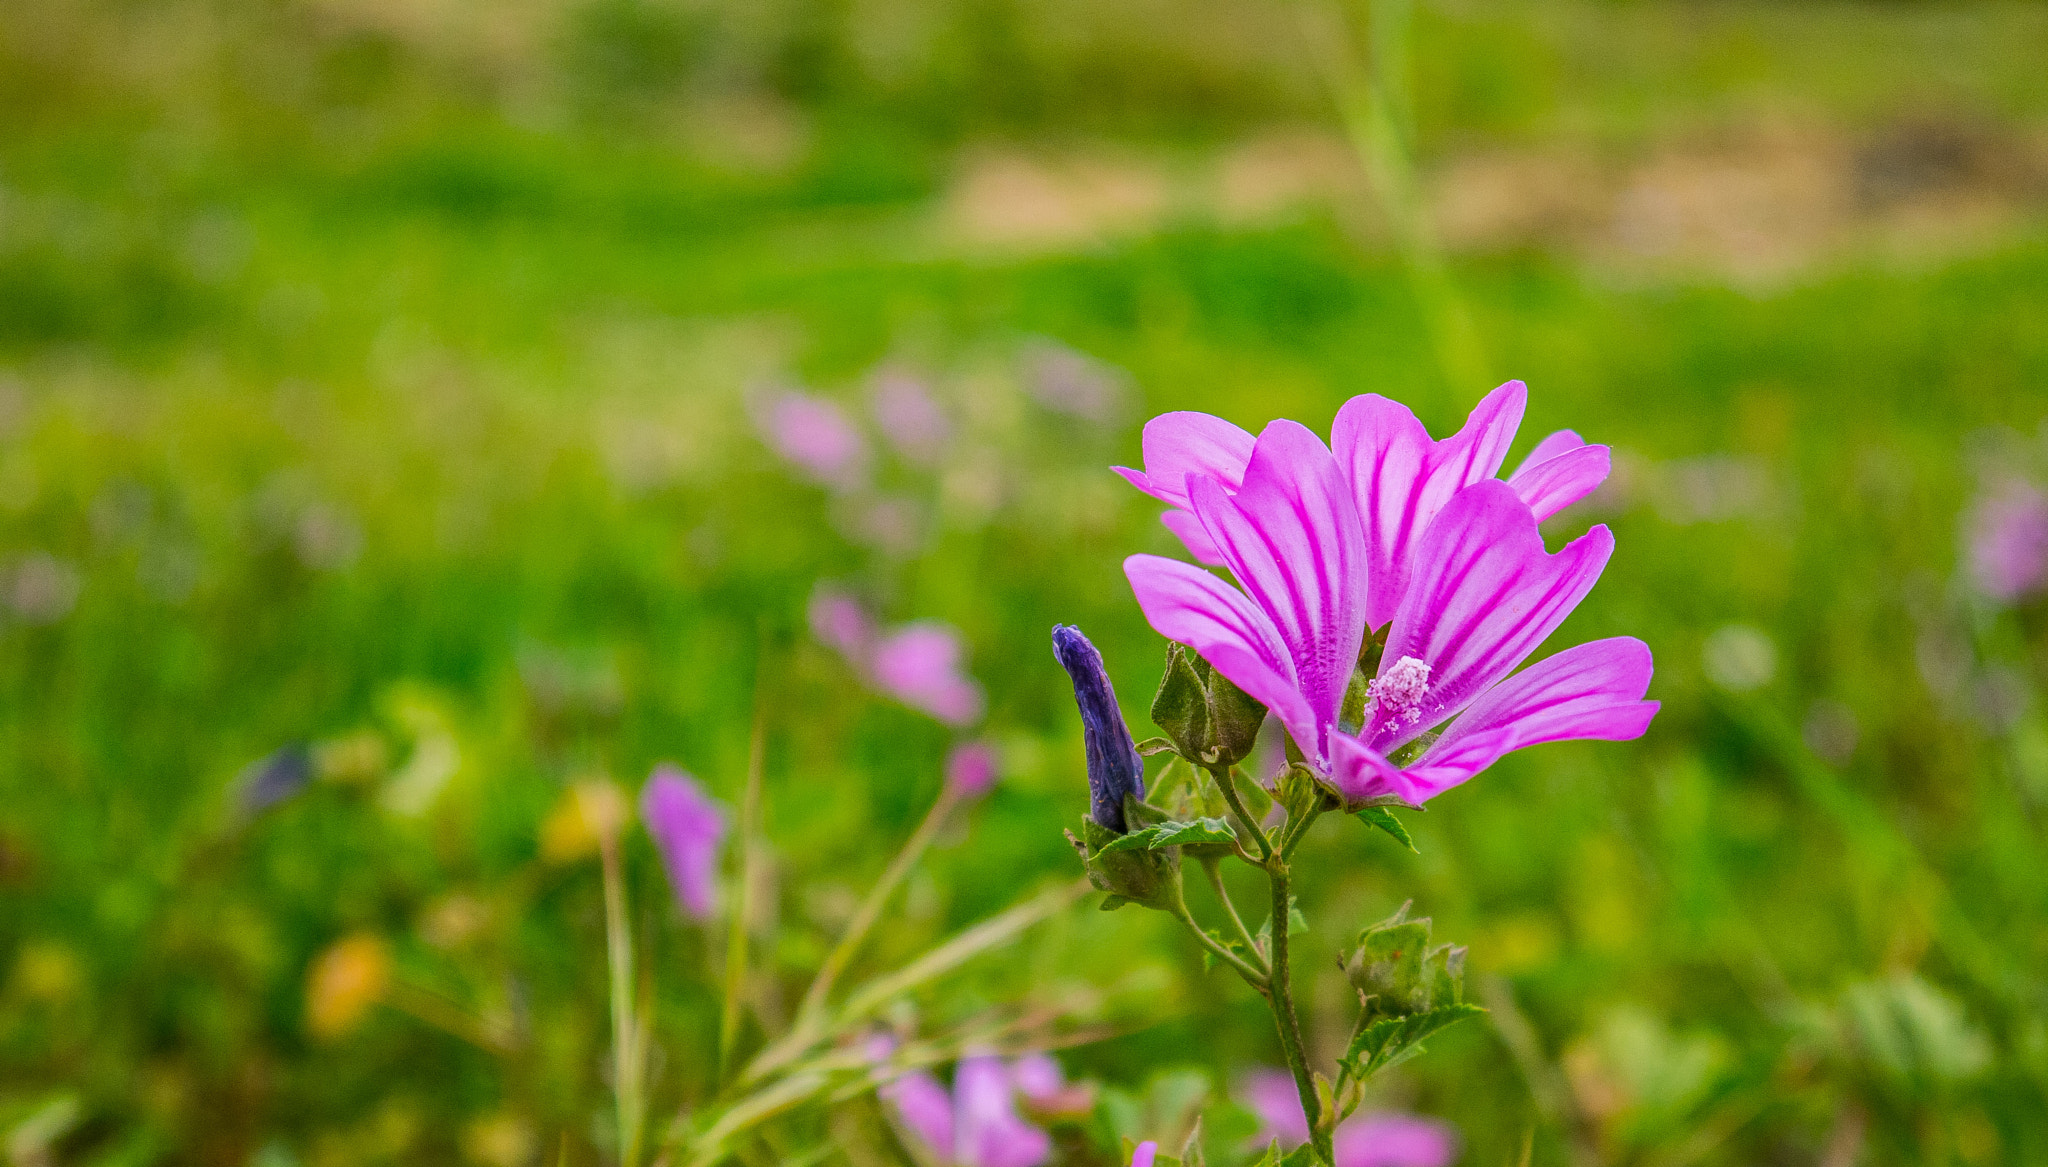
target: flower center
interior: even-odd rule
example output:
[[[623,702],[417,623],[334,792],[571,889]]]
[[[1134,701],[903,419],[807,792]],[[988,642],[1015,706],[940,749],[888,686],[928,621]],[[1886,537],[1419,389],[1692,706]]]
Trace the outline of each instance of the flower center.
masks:
[[[1419,658],[1403,656],[1384,669],[1381,674],[1369,687],[1369,695],[1389,719],[1412,725],[1420,719],[1423,712],[1421,705],[1429,687],[1432,667]]]

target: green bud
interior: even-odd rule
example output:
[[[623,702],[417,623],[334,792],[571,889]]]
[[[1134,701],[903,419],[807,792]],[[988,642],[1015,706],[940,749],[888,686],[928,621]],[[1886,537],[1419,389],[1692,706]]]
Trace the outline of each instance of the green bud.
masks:
[[[1128,849],[1103,854],[1103,849],[1125,836],[1101,826],[1089,818],[1083,818],[1080,838],[1069,831],[1066,836],[1082,859],[1090,884],[1099,890],[1109,893],[1112,901],[1128,901],[1164,911],[1175,911],[1181,903],[1181,892],[1178,848],[1167,847],[1156,850]]]
[[[1186,759],[1208,765],[1232,765],[1249,755],[1266,708],[1243,692],[1196,653],[1177,643],[1170,643],[1165,672],[1151,708],[1152,718]]]
[[[1364,929],[1344,966],[1347,977],[1364,1000],[1368,1020],[1379,1017],[1403,1017],[1461,1004],[1466,948],[1447,944],[1430,949],[1431,919],[1408,919],[1409,904],[1405,903],[1391,918]]]

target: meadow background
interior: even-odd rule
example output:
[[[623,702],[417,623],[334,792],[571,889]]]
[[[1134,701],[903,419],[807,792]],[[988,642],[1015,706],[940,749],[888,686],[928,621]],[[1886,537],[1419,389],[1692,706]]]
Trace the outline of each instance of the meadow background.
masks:
[[[757,692],[768,710],[750,1026],[772,1024],[938,787],[948,731],[864,688],[804,624],[820,580],[857,590],[889,621],[945,620],[965,635],[1004,777],[921,864],[859,968],[880,970],[1079,866],[1060,835],[1086,808],[1079,721],[1046,634],[1076,622],[1103,648],[1138,736],[1163,657],[1120,576],[1125,553],[1173,550],[1153,505],[1106,471],[1136,461],[1143,418],[1173,408],[1325,426],[1346,396],[1372,390],[1406,401],[1440,435],[1502,379],[1532,387],[1523,439],[1568,426],[1617,450],[1610,487],[1554,521],[1553,541],[1604,520],[1620,542],[1603,582],[1561,636],[1640,635],[1655,651],[1663,713],[1642,741],[1533,749],[1409,817],[1419,855],[1346,821],[1313,837],[1303,989],[1324,1052],[1345,1037],[1336,945],[1407,898],[1470,951],[1473,989],[1494,1017],[1444,1034],[1375,1101],[1454,1123],[1468,1164],[2048,1163],[2048,725],[2039,696],[2048,622],[1971,593],[1958,532],[1983,481],[2039,463],[2048,377],[2048,11],[2036,5],[1362,1],[1349,10],[1233,1],[777,0],[20,0],[0,6],[0,1133],[15,1164],[260,1164],[610,1162],[604,921],[597,865],[552,823],[570,783],[606,775],[632,790],[665,759],[737,802]],[[1080,906],[901,1006],[929,1022],[1037,1000],[1098,1039],[1061,1053],[1070,1075],[1099,1084],[1095,1125],[1061,1135],[1069,1163],[1108,1162],[1099,1134],[1165,1134],[1206,1091],[1215,1163],[1243,1152],[1224,1098],[1240,1074],[1279,1056],[1265,1012],[1163,918]],[[678,919],[646,837],[633,833],[626,875],[653,1006],[658,1117],[709,1089],[721,935]],[[758,428],[762,394],[801,387],[860,415],[887,376],[921,378],[952,417],[953,439],[928,467],[877,451],[867,486],[826,490],[771,453]],[[1386,72],[1420,215],[1390,215],[1321,71],[1334,34]],[[349,939],[390,968],[377,1002],[322,1002],[311,969]],[[251,807],[250,766],[303,742],[318,777],[275,806]],[[888,1139],[844,1136],[817,1162],[900,1162]],[[1430,224],[1446,278],[1418,280],[1412,221]],[[769,1140],[750,1162],[813,1162]]]

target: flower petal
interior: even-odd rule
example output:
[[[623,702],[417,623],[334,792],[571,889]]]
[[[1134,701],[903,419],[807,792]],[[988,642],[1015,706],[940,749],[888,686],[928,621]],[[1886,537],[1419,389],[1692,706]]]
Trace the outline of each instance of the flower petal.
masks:
[[[1192,648],[1234,684],[1273,710],[1290,731],[1304,735],[1296,740],[1314,740],[1317,723],[1297,684],[1293,664],[1283,639],[1270,620],[1248,597],[1206,570],[1182,562],[1151,555],[1134,555],[1125,560],[1125,572],[1140,606],[1151,626],[1162,635]]]
[[[1172,506],[1184,508],[1189,504],[1185,479],[1192,474],[1213,476],[1235,490],[1252,454],[1255,439],[1249,432],[1220,418],[1198,412],[1180,411],[1161,414],[1145,424],[1141,443],[1146,469],[1142,472],[1120,467],[1112,468],[1139,489]]]
[[[1460,711],[1519,666],[1576,606],[1597,580],[1613,548],[1612,534],[1599,525],[1554,555],[1546,552],[1533,513],[1508,484],[1490,479],[1459,492],[1435,519],[1417,546],[1417,573],[1393,622],[1383,657],[1382,673],[1410,657],[1428,666],[1428,685],[1419,703],[1397,711],[1375,702],[1368,710],[1363,740],[1384,755]]]
[[[1222,566],[1221,554],[1202,526],[1200,519],[1190,511],[1175,509],[1162,513],[1161,522],[1174,534],[1178,536],[1187,549],[1198,561],[1211,566]]]
[[[1549,434],[1536,445],[1509,476],[1510,482],[1532,468],[1546,461],[1587,445],[1584,439],[1576,431],[1565,429]]]
[[[1413,1115],[1381,1113],[1355,1115],[1338,1126],[1334,1133],[1334,1161],[1338,1167],[1447,1167],[1456,1157],[1458,1140],[1451,1128],[1439,1122]]]
[[[1463,487],[1496,475],[1526,406],[1526,386],[1514,380],[1495,389],[1474,409],[1465,426],[1450,438],[1435,442],[1407,407],[1373,393],[1353,398],[1341,408],[1332,426],[1332,449],[1349,476],[1367,539],[1366,613],[1369,626],[1380,627],[1397,612],[1411,569],[1415,546],[1437,512]]]
[[[1363,535],[1348,484],[1331,453],[1312,432],[1292,421],[1274,421],[1261,433],[1236,494],[1211,477],[1190,477],[1191,505],[1234,576],[1278,632],[1291,661],[1294,681],[1318,727],[1335,724],[1365,633],[1364,608],[1358,587],[1364,563]],[[1296,737],[1297,744],[1319,754],[1325,749],[1319,727],[1309,738]]]
[[[1050,1139],[1043,1131],[1021,1119],[1014,1109],[1009,1071],[998,1058],[983,1055],[964,1058],[956,1068],[954,1097],[957,1130],[954,1160],[963,1167],[1036,1167],[1050,1157]]]
[[[1603,445],[1581,445],[1543,461],[1525,463],[1508,481],[1541,522],[1589,494],[1606,480],[1610,470],[1611,460],[1609,448]]]
[[[1543,660],[1484,693],[1407,771],[1410,781],[1431,795],[1467,780],[1508,752],[1536,744],[1570,739],[1631,740],[1645,732],[1660,703],[1643,699],[1654,670],[1650,649],[1641,641],[1628,636],[1580,644]]]
[[[914,1071],[903,1075],[877,1092],[894,1107],[899,1118],[915,1137],[937,1154],[951,1156],[955,1146],[954,1118],[952,1100],[944,1085],[928,1072]]]

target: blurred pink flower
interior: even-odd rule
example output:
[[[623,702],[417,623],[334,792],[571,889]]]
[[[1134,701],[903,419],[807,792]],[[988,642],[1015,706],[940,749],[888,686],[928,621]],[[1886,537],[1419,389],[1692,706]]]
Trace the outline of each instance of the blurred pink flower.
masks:
[[[1130,1167],[1153,1167],[1157,1151],[1157,1143],[1149,1140],[1139,1144],[1134,1150]]]
[[[930,466],[939,460],[952,436],[952,422],[921,380],[899,370],[885,370],[876,376],[871,403],[872,414],[884,437],[908,460],[919,465]]]
[[[813,633],[818,639],[858,666],[863,668],[878,634],[874,620],[863,605],[849,593],[822,585],[814,591],[808,610],[808,620]]]
[[[954,727],[969,725],[980,717],[984,700],[980,686],[961,672],[963,648],[957,631],[943,624],[926,621],[905,625],[889,633],[875,647],[869,663],[875,684],[885,693]]]
[[[795,392],[773,393],[765,403],[762,425],[764,436],[775,452],[822,484],[840,490],[854,489],[865,483],[869,453],[865,437],[839,405],[826,399]]]
[[[724,808],[706,795],[691,776],[671,764],[658,765],[641,793],[641,814],[644,825],[656,843],[681,910],[694,919],[707,919],[713,909],[717,858],[726,827]]]
[[[1094,1103],[1094,1091],[1088,1083],[1068,1083],[1058,1062],[1049,1055],[1041,1052],[1024,1055],[1012,1063],[1012,1076],[1018,1093],[1026,1100],[1033,1111],[1043,1115],[1084,1115],[1092,1111]]]
[[[2048,495],[2030,483],[2017,479],[2008,479],[1993,486],[1977,502],[1967,522],[1968,559],[1972,580],[1980,591],[1994,599],[2008,602],[2040,589],[2048,575]]]
[[[1052,1141],[1043,1131],[1019,1118],[1014,1106],[1012,1070],[994,1056],[971,1056],[958,1063],[952,1094],[931,1074],[920,1071],[908,1073],[881,1089],[881,1097],[893,1107],[906,1128],[949,1167],[1038,1167],[1049,1159]]]
[[[1456,1156],[1457,1138],[1448,1125],[1418,1116],[1389,1113],[1360,1113],[1339,1124],[1333,1134],[1334,1167],[1446,1167]],[[1262,1120],[1256,1143],[1263,1144],[1277,1137],[1287,1147],[1307,1142],[1308,1129],[1292,1077],[1282,1070],[1261,1070],[1249,1076],[1240,1086],[1240,1098]]]
[[[949,752],[945,765],[945,783],[957,797],[970,800],[984,796],[999,778],[998,759],[994,748],[986,742],[970,742],[957,745]],[[1054,1077],[1052,1090],[1059,1089],[1057,1064],[1051,1067]],[[1019,1085],[1030,1096],[1031,1090],[1022,1078],[1021,1062]]]

